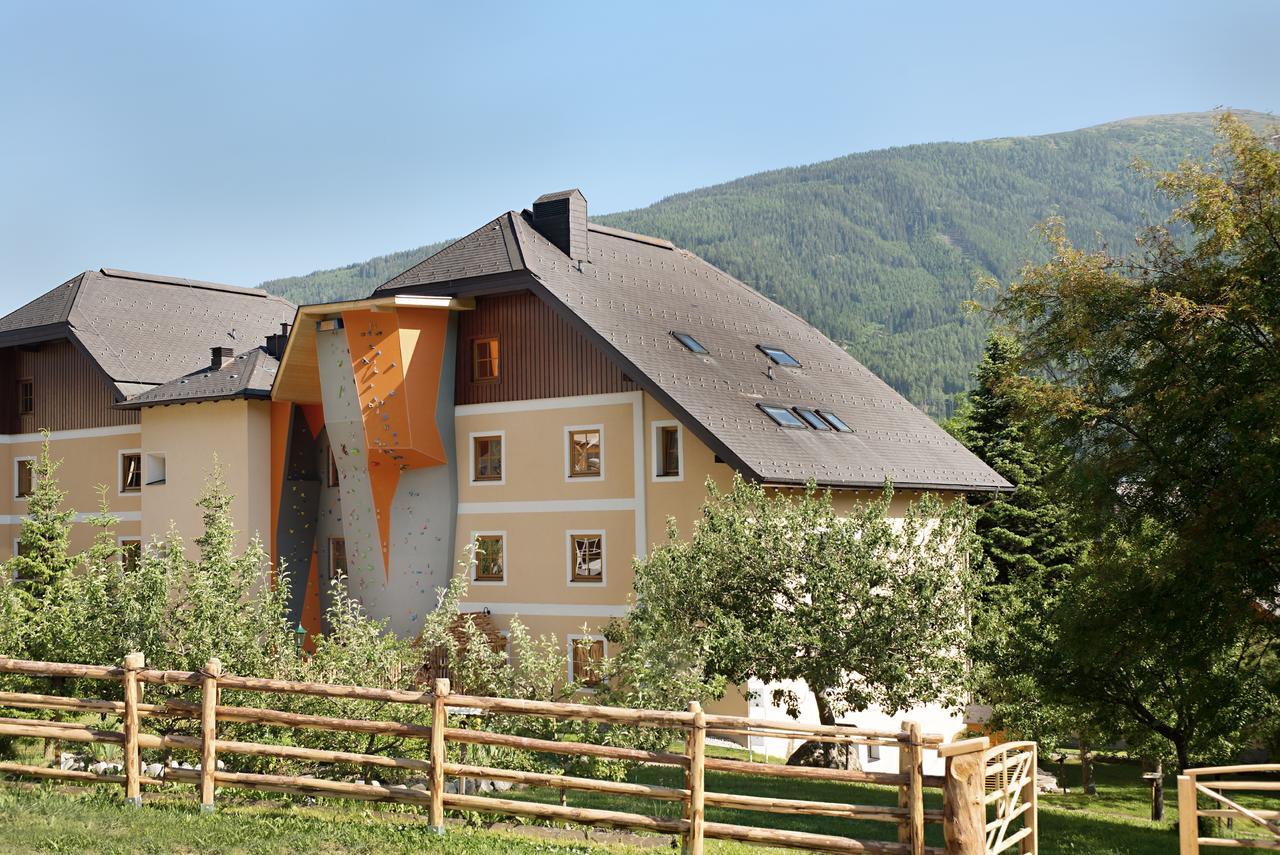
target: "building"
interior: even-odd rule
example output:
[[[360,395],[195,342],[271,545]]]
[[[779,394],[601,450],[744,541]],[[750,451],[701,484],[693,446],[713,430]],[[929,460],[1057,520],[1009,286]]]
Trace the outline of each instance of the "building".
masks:
[[[276,360],[268,351],[268,335],[282,344],[281,324],[293,319],[293,304],[260,290],[110,269],[86,271],[0,319],[0,387],[11,391],[0,397],[0,439],[7,459],[1,467],[4,535],[0,553],[16,551],[20,522],[33,481],[29,467],[39,452],[44,429],[49,432],[52,457],[63,461],[58,478],[78,516],[72,531],[72,547],[87,548],[94,532],[83,522],[98,506],[97,485],[105,485],[121,543],[128,548],[167,534],[172,521],[181,532],[198,532],[196,500],[217,455],[231,489],[242,499],[234,506],[235,522],[244,537],[258,530],[268,534],[270,389]],[[199,404],[191,407],[161,406],[179,400]]]

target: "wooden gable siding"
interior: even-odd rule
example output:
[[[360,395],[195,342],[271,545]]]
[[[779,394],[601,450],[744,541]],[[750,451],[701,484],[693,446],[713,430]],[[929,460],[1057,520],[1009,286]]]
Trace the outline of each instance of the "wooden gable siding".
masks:
[[[634,391],[641,387],[625,378],[618,368],[577,330],[560,318],[532,292],[477,297],[475,310],[459,313],[457,368],[454,402],[459,405]],[[495,335],[499,338],[499,378],[495,381],[472,382],[472,349],[474,340]]]
[[[55,431],[134,424],[139,421],[138,411],[114,410],[114,387],[93,363],[69,341],[61,340],[27,347],[13,347],[0,350],[0,425],[6,434],[34,433],[44,429]],[[23,415],[18,412],[19,380],[33,380],[33,413]]]

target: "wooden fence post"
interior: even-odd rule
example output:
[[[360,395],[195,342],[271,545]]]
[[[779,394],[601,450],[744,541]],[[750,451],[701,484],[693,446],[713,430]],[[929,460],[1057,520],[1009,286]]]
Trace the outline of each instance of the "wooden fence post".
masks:
[[[217,733],[216,708],[218,701],[218,680],[222,672],[221,661],[212,657],[206,664],[202,673],[201,691],[201,757],[200,790],[201,812],[210,813],[214,811],[215,778],[217,762]]]
[[[705,746],[706,726],[705,715],[699,702],[691,701],[687,709],[695,717],[689,726],[686,747],[688,762],[686,782],[689,793],[686,814],[689,826],[685,836],[683,851],[684,855],[703,855],[704,848],[705,800]]]
[[[899,786],[899,807],[906,810],[907,814],[899,822],[898,841],[909,845],[912,855],[924,855],[923,770],[922,735],[920,725],[912,721],[903,721],[901,726],[908,739],[899,743],[899,772],[907,778],[907,782]]]
[[[1024,803],[1029,803],[1030,807],[1024,817],[1024,824],[1031,829],[1029,836],[1020,841],[1020,855],[1038,855],[1038,743],[1033,742],[1030,749],[1031,758],[1029,772],[1027,780],[1022,789],[1021,798]]]
[[[446,760],[445,753],[445,731],[447,724],[447,717],[445,700],[450,692],[450,681],[446,678],[436,678],[434,684],[430,746],[430,825],[437,834],[444,834],[444,769]]]
[[[1199,855],[1199,829],[1196,786],[1194,777],[1179,774],[1177,781],[1178,792],[1179,855]]]
[[[943,789],[944,801],[943,815],[944,835],[948,855],[985,855],[986,844],[985,773],[985,752],[989,745],[989,738],[980,737],[944,744],[938,748],[938,755],[946,759],[946,770]]]
[[[142,652],[131,652],[124,657],[123,664],[124,719],[123,717],[124,743],[123,747],[126,795],[126,801],[133,806],[141,806],[140,775],[141,769],[139,743],[140,717],[138,708],[139,700],[139,687],[138,672],[145,667],[145,658]]]

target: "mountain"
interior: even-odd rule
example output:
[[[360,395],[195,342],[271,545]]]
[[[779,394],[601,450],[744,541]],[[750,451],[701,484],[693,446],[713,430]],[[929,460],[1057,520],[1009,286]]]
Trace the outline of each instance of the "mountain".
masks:
[[[668,197],[645,208],[591,218],[611,226],[666,238],[698,254],[808,319],[936,419],[949,415],[957,394],[968,389],[986,337],[985,319],[965,312],[980,274],[1008,281],[1026,261],[1043,257],[1035,226],[1053,215],[1065,218],[1071,238],[1082,246],[1128,246],[1142,227],[1165,220],[1170,206],[1133,167],[1139,159],[1160,170],[1207,154],[1213,146],[1215,113],[1186,113],[1135,118],[1064,133],[960,143],[929,143],[854,154],[821,163],[772,171]],[[263,287],[299,303],[365,296],[380,283],[444,246],[440,242],[340,268],[263,283]],[[1236,113],[1257,128],[1274,123],[1273,116],[1245,111]]]

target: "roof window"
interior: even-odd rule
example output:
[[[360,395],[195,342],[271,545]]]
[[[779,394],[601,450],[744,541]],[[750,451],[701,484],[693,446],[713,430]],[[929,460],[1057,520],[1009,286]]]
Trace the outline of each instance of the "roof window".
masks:
[[[830,431],[833,427],[821,417],[815,410],[805,407],[796,407],[795,411],[812,429],[822,431]]]
[[[691,335],[686,333],[674,331],[670,334],[687,349],[692,352],[698,354],[708,354],[709,352],[698,340]]]
[[[806,424],[790,410],[784,407],[761,404],[756,405],[777,424],[782,427],[804,429]]]
[[[769,358],[774,363],[780,366],[787,367],[801,367],[801,363],[782,348],[757,344],[757,348]]]
[[[827,423],[837,431],[842,432],[847,432],[851,433],[852,429],[839,417],[835,414],[829,411],[819,410],[818,413]]]

